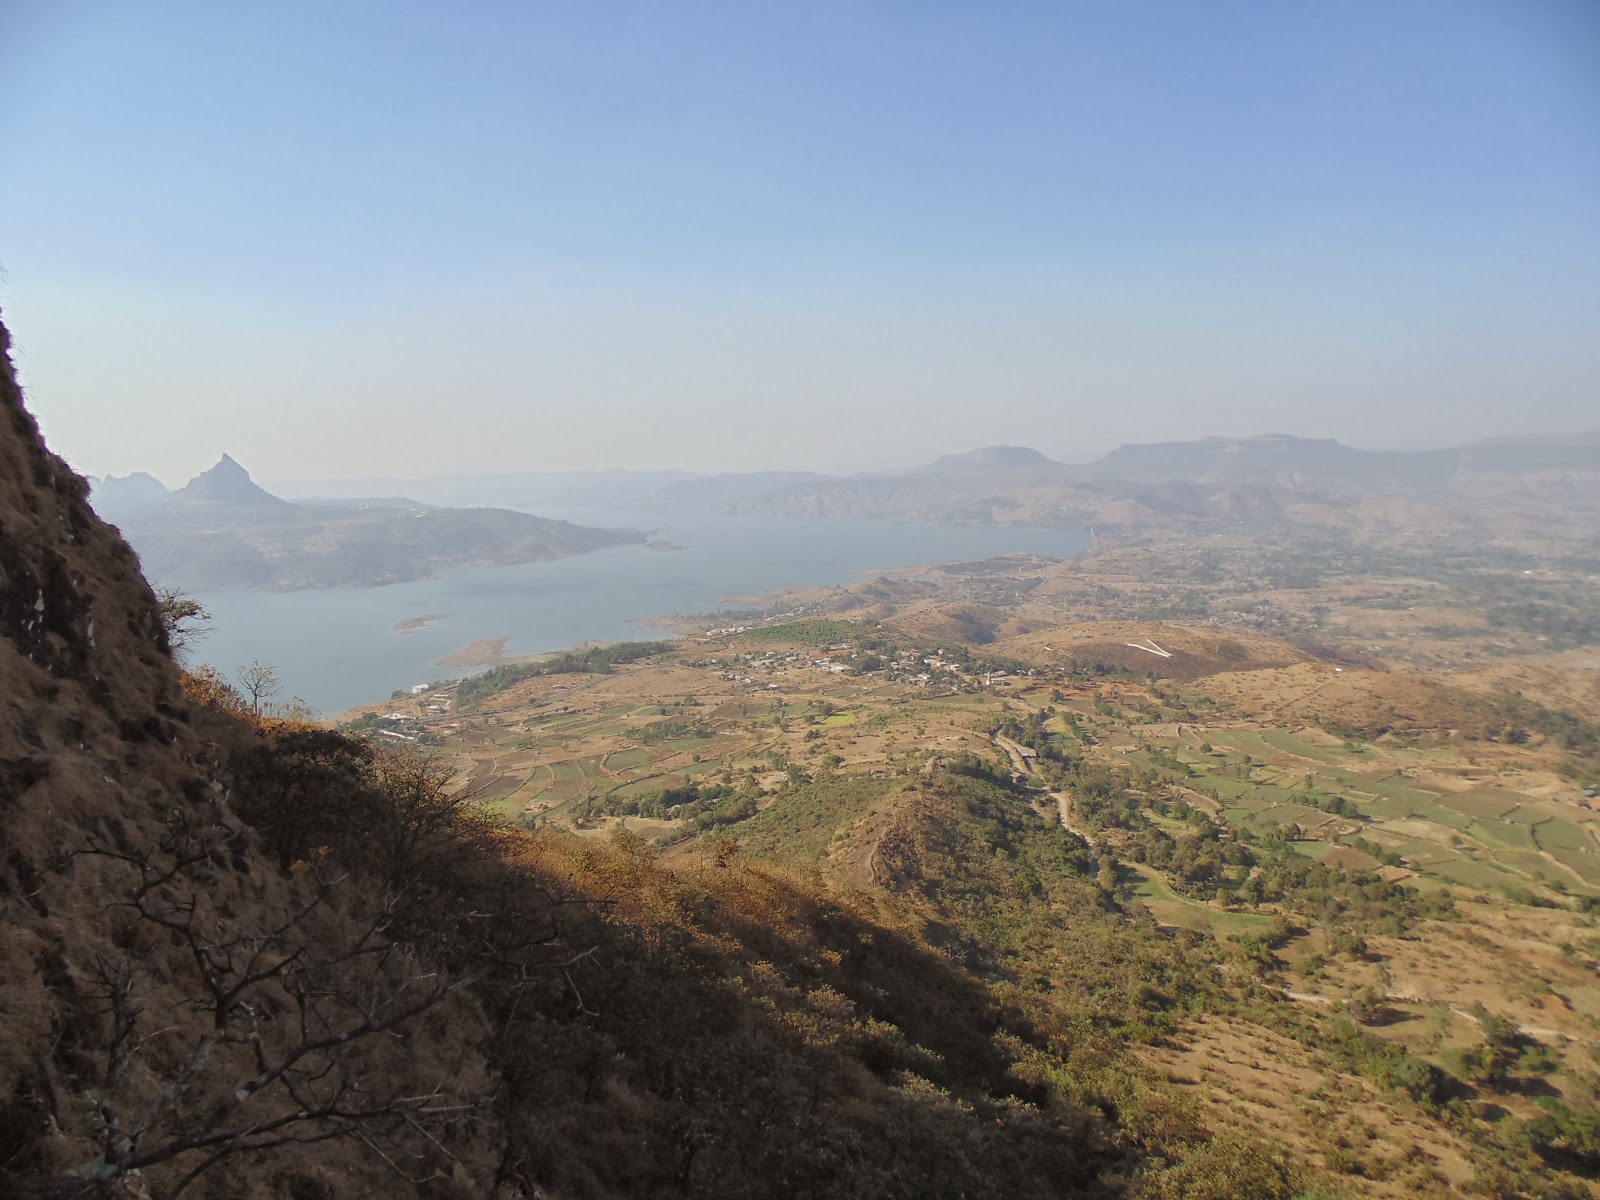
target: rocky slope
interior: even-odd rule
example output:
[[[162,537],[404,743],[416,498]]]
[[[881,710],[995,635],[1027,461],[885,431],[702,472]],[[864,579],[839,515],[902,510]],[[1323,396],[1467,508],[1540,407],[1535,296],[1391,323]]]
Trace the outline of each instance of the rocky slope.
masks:
[[[175,1194],[198,1167],[217,1195],[282,1195],[317,1177],[340,1195],[397,1194],[380,1161],[318,1159],[297,1105],[322,1106],[335,1080],[347,1107],[426,1082],[438,1068],[440,1039],[405,1025],[390,999],[374,994],[373,1017],[413,1036],[386,1046],[372,1037],[308,1048],[303,1017],[334,1039],[353,1030],[347,1015],[321,1011],[313,986],[350,996],[402,975],[405,955],[373,935],[357,891],[277,870],[233,811],[215,731],[203,732],[168,651],[161,613],[131,549],[88,507],[86,483],[43,446],[9,366],[9,335],[0,325],[0,962],[0,1192],[8,1196],[126,1196]],[[360,983],[336,959],[365,940],[370,954]],[[473,1077],[472,1046],[457,1040],[449,1057]],[[275,1148],[274,1161],[245,1160],[250,1146]],[[358,1099],[352,1087],[379,1088]]]

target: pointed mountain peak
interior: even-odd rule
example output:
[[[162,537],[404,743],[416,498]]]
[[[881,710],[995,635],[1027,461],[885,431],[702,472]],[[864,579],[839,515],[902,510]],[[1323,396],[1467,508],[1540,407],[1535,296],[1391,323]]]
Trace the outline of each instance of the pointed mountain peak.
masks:
[[[254,483],[247,470],[228,454],[224,453],[215,466],[194,478],[173,496],[178,501],[226,505],[232,507],[284,507],[289,503],[264,490]]]

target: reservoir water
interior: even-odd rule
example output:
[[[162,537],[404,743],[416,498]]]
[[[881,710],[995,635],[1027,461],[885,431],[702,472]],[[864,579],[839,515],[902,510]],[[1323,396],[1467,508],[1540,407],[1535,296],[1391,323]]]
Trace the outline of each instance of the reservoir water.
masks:
[[[673,517],[652,535],[684,548],[671,552],[630,545],[533,565],[451,569],[436,578],[382,587],[321,589],[292,592],[215,592],[196,595],[213,617],[208,634],[189,655],[232,676],[239,665],[257,660],[277,665],[283,688],[280,700],[299,697],[327,716],[387,696],[397,689],[464,673],[434,665],[436,660],[478,639],[507,637],[509,656],[560,649],[578,642],[640,639],[667,636],[641,620],[675,613],[715,611],[729,606],[729,599],[789,586],[847,584],[882,570],[1020,552],[1066,558],[1087,548],[1087,533],[990,526],[951,526],[859,520],[696,517]],[[608,511],[542,509],[538,513],[593,525],[644,524]],[[435,613],[446,617],[409,633],[397,632],[396,623]]]

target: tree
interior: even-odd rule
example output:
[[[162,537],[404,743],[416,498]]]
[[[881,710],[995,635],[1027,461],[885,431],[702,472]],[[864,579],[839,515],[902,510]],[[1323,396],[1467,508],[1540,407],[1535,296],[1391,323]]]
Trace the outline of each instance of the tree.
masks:
[[[364,741],[323,729],[288,729],[245,747],[234,755],[231,765],[237,784],[235,804],[242,817],[256,827],[284,870],[297,861],[310,859],[317,847],[352,848],[364,829],[369,831],[376,823],[380,801],[373,772],[374,749]]]
[[[1450,1035],[1452,1024],[1452,1009],[1448,1003],[1441,1002],[1433,1005],[1425,1019],[1425,1046],[1432,1052],[1438,1052]]]
[[[171,830],[160,849],[130,852],[93,842],[75,854],[100,864],[108,910],[121,930],[116,947],[97,956],[88,983],[105,1035],[85,1045],[83,1066],[96,1077],[98,1152],[44,1180],[27,1195],[43,1198],[107,1194],[154,1166],[172,1170],[164,1195],[177,1197],[216,1164],[235,1156],[336,1139],[359,1140],[400,1170],[411,1146],[424,1155],[436,1129],[464,1118],[481,1100],[472,1073],[442,1074],[417,1051],[429,1036],[418,1018],[463,994],[474,981],[472,974],[446,975],[389,932],[400,896],[352,887],[327,856],[296,864],[273,903],[247,911],[218,895],[218,881],[237,869],[243,839],[219,825],[197,823]]]
[[[276,667],[256,660],[249,664],[238,668],[237,675],[244,691],[249,694],[254,714],[259,717],[263,699],[276,694],[282,689]]]
[[[1473,1005],[1470,1014],[1483,1032],[1483,1041],[1475,1046],[1454,1051],[1450,1056],[1460,1075],[1469,1082],[1499,1088],[1507,1084],[1523,1040],[1513,1023],[1488,1011],[1480,1002]]]
[[[1345,1009],[1348,1016],[1359,1025],[1366,1025],[1374,1023],[1384,1015],[1386,1008],[1384,1001],[1387,993],[1371,985],[1366,985],[1356,991],[1346,1002]]]
[[[1109,894],[1116,892],[1117,880],[1117,873],[1115,860],[1109,855],[1103,854],[1099,857],[1097,876],[1097,885],[1101,891]]]
[[[157,607],[169,650],[177,657],[206,635],[211,616],[199,602],[174,588],[162,586],[156,589]]]

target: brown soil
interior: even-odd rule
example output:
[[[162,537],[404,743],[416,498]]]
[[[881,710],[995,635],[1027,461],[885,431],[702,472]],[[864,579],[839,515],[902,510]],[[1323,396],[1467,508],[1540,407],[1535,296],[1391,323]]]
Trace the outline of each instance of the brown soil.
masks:
[[[1465,1148],[1454,1132],[1355,1077],[1331,1071],[1301,1045],[1255,1026],[1224,1018],[1206,1018],[1187,1028],[1176,1046],[1149,1050],[1145,1059],[1169,1080],[1190,1091],[1212,1128],[1248,1128],[1287,1143],[1302,1168],[1348,1174],[1353,1195],[1404,1198],[1452,1194],[1475,1176]]]

